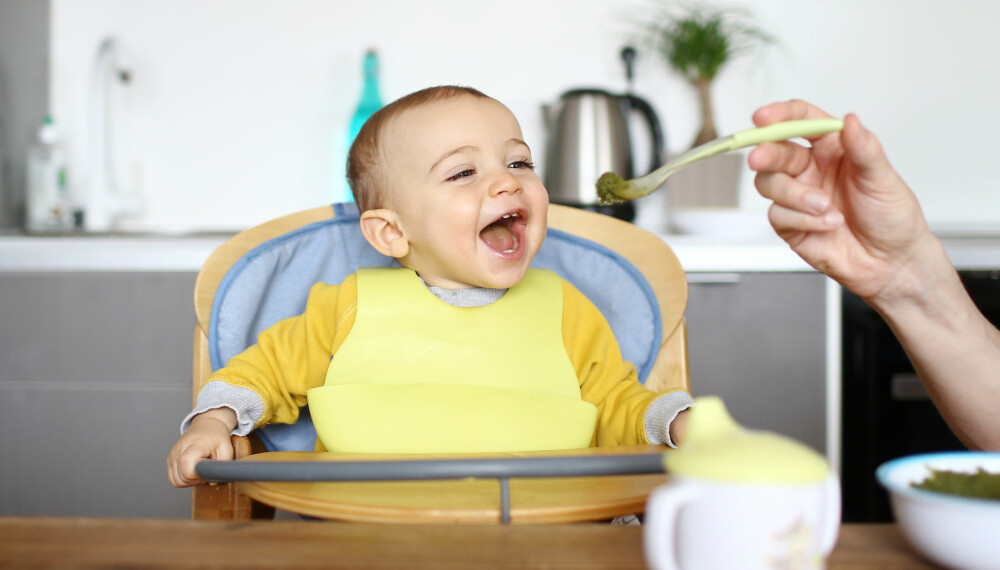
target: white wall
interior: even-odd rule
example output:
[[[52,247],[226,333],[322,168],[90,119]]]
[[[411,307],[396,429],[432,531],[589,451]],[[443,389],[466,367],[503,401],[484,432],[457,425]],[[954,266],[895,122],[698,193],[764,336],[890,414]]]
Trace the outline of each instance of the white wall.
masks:
[[[993,0],[839,0],[833,3],[814,0],[755,1],[761,18],[773,24],[772,30],[788,45],[789,56],[774,57],[769,63],[767,98],[803,97],[820,104],[836,115],[854,111],[878,134],[893,163],[921,198],[927,218],[938,227],[973,226],[1000,232],[1000,185],[996,174],[1000,144],[994,133],[1000,132],[1000,109],[997,96],[1000,87],[1000,44],[996,40],[995,24],[1000,18],[1000,2]]]
[[[52,110],[66,134],[74,168],[70,180],[78,190],[85,185],[89,70],[100,37],[115,34],[134,63],[134,84],[116,95],[117,170],[124,185],[138,187],[146,200],[146,214],[131,225],[155,229],[228,229],[244,227],[291,211],[330,202],[342,191],[344,132],[361,90],[360,63],[365,48],[376,47],[381,55],[382,96],[387,101],[430,84],[455,83],[472,85],[505,102],[517,116],[542,168],[545,132],[540,107],[568,88],[593,85],[621,91],[626,84],[618,51],[629,39],[630,22],[643,19],[648,4],[639,0],[545,0],[494,2],[463,0],[370,0],[353,2],[312,0],[52,0]],[[763,102],[793,97],[809,98],[837,114],[855,110],[880,135],[895,162],[917,190],[932,221],[1000,224],[1000,203],[991,166],[1000,119],[993,95],[1000,86],[992,37],[1000,3],[992,0],[839,0],[741,0],[781,42],[781,47],[739,61],[723,73],[714,92],[721,133],[750,127],[750,113]],[[641,51],[635,88],[661,112],[672,151],[684,150],[697,129],[694,93],[651,54]],[[763,201],[754,195],[749,174],[742,190],[747,208],[764,210]]]

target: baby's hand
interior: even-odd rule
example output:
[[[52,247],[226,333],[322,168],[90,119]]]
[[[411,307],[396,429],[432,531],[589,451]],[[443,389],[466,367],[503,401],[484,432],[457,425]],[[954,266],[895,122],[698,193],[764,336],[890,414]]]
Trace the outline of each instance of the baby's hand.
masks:
[[[669,427],[670,438],[674,445],[679,447],[683,442],[686,436],[688,419],[688,413],[689,409],[685,409],[680,412],[677,415],[671,423]]]
[[[171,449],[167,459],[168,478],[174,487],[187,487],[205,482],[195,473],[195,463],[206,458],[222,460],[229,460],[233,458],[233,451],[230,435],[237,423],[235,412],[229,408],[221,408],[201,413],[193,418],[188,429]]]

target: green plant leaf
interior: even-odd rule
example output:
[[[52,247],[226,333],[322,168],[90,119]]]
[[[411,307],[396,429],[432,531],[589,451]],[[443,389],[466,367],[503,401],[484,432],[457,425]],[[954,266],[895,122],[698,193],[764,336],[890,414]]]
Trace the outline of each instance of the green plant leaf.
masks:
[[[665,58],[669,65],[693,83],[702,80],[712,81],[731,60],[753,47],[774,42],[772,37],[754,25],[748,12],[738,8],[718,8],[693,4],[679,7],[674,4],[665,4],[661,1],[654,7],[652,20],[645,25],[641,39]]]

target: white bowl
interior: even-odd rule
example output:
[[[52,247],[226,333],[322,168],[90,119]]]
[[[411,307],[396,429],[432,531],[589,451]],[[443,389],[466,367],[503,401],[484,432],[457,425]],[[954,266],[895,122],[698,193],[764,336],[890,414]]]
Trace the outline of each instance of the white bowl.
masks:
[[[1000,500],[970,498],[914,488],[910,484],[925,480],[933,469],[973,473],[980,467],[991,473],[1000,473],[1000,452],[968,452],[962,451],[925,454],[900,458],[882,464],[876,471],[877,480],[889,493],[893,512],[903,534],[915,549],[931,560],[947,567],[968,570],[987,570],[1000,568]]]

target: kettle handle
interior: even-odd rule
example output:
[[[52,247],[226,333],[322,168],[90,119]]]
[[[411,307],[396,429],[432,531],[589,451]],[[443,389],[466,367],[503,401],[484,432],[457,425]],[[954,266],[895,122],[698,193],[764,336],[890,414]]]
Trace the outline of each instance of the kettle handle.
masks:
[[[655,111],[647,101],[634,95],[627,94],[622,96],[628,103],[630,108],[638,110],[645,118],[648,124],[651,138],[652,157],[649,169],[641,174],[645,174],[654,170],[660,166],[665,144],[663,132],[660,121]]]

